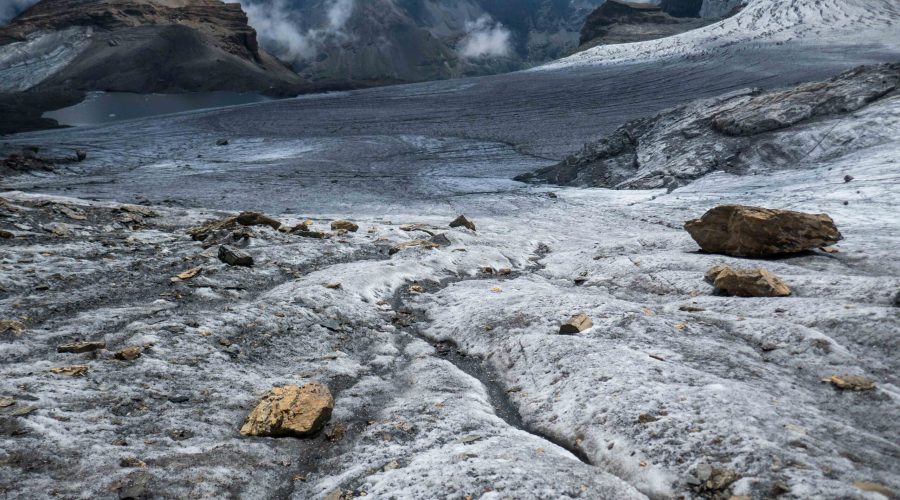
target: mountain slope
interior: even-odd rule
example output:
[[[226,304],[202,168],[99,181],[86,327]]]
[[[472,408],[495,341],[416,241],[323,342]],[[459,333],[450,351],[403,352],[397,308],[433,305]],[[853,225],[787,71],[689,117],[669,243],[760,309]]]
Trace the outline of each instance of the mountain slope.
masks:
[[[43,0],[0,29],[0,91],[21,91],[29,89],[104,90],[136,92],[172,92],[216,90],[287,92],[302,83],[300,78],[257,46],[255,31],[249,26],[245,15],[238,4],[224,4],[215,0]]]

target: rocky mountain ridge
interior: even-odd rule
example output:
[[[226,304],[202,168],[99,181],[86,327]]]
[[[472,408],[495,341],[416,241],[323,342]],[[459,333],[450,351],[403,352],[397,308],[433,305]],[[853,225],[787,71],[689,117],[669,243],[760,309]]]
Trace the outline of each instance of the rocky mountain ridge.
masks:
[[[658,5],[643,3],[632,3],[616,0],[608,0],[588,16],[580,33],[579,51],[598,45],[609,44],[630,43],[667,37],[705,26],[720,19],[713,17],[700,18],[699,13],[700,3],[680,4],[671,1]]]
[[[803,168],[804,164],[836,153],[845,154],[850,150],[890,140],[892,124],[897,124],[896,104],[900,96],[900,64],[894,63],[854,69],[826,81],[802,84],[794,87],[766,92],[755,89],[744,90],[670,109],[655,116],[627,123],[608,136],[588,144],[579,152],[550,167],[519,176],[518,180],[576,186],[591,186],[624,189],[676,188],[717,170],[744,175],[780,169]],[[854,135],[854,121],[884,121],[887,128],[867,127],[867,134]]]

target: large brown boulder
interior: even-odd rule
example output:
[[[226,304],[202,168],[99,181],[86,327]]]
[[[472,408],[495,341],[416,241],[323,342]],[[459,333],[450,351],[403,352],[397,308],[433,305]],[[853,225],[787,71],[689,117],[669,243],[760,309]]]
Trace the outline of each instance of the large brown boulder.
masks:
[[[293,385],[273,388],[261,399],[247,417],[240,431],[244,436],[263,436],[280,437],[287,436],[302,437],[311,435],[320,430],[331,417],[334,402],[331,394],[326,386],[318,382],[312,382],[300,387]]]
[[[809,214],[800,212],[736,205],[722,205],[707,211],[701,218],[688,221],[684,227],[704,251],[742,257],[757,257],[778,254],[801,252],[805,250],[824,247],[835,243],[843,238],[831,218],[825,214]]]

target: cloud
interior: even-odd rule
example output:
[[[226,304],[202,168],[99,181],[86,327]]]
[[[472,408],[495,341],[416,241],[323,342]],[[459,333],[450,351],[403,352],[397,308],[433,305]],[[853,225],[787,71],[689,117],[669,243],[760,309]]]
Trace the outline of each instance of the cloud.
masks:
[[[40,0],[0,0],[0,27],[5,25],[23,11],[28,8],[37,3]]]
[[[488,14],[480,16],[475,22],[470,21],[466,22],[466,36],[461,40],[458,51],[463,58],[501,57],[509,55],[512,50],[511,41],[511,32],[499,22],[495,22]]]
[[[291,7],[290,2],[283,0],[240,0],[243,9],[248,15],[249,24],[257,31],[259,42],[268,51],[280,59],[289,62],[300,62],[315,57],[319,49],[329,37],[344,36],[344,28],[353,12],[356,0],[331,0],[326,14],[327,24],[323,26],[304,30],[296,13]]]

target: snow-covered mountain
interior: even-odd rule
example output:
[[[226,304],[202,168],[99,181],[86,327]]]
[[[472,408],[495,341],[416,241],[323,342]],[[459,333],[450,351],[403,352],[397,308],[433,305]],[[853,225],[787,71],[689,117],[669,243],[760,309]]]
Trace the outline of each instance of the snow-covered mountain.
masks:
[[[674,57],[695,57],[732,50],[746,50],[750,45],[803,44],[825,46],[853,45],[862,43],[880,45],[888,49],[900,47],[900,3],[895,0],[749,0],[744,8],[733,16],[708,26],[664,39],[631,44],[599,46],[542,66],[544,70],[578,66]],[[706,15],[724,12],[735,7],[735,2],[705,0],[702,10]]]

